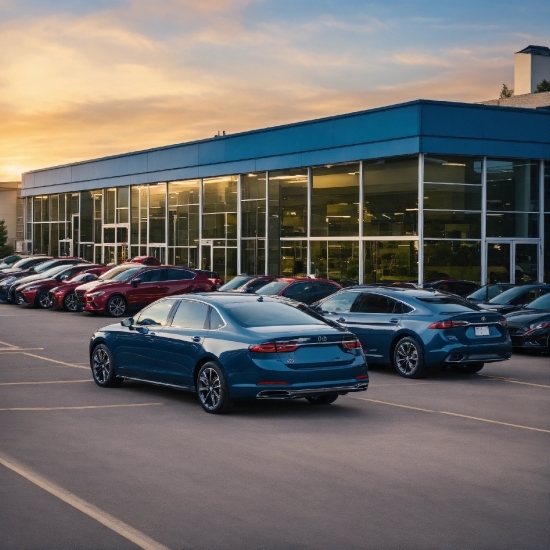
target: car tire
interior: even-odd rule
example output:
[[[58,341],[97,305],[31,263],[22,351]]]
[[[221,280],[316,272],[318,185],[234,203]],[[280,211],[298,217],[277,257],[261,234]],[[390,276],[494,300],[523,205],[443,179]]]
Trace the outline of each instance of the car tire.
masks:
[[[101,387],[118,387],[123,383],[123,379],[116,376],[116,372],[112,356],[108,347],[104,344],[99,344],[93,349],[90,360],[93,378],[96,384]]]
[[[467,375],[474,374],[480,371],[484,367],[484,363],[472,363],[468,364],[451,364],[450,367],[453,372],[457,374]]]
[[[228,386],[223,372],[219,365],[213,362],[206,362],[200,369],[197,376],[196,387],[197,396],[201,405],[206,412],[213,414],[223,414],[231,411],[233,407],[233,403],[230,397]]]
[[[71,312],[77,312],[81,309],[78,303],[78,298],[75,291],[71,291],[73,292],[68,292],[65,296],[63,300],[63,305],[65,310]]]
[[[335,393],[330,393],[326,394],[311,396],[306,396],[306,400],[312,405],[319,406],[329,405],[333,403],[338,399],[339,395]]]
[[[52,301],[49,295],[49,291],[44,289],[39,291],[36,298],[36,304],[39,308],[43,309],[47,309],[52,307]]]
[[[127,303],[124,297],[120,295],[114,295],[109,298],[106,305],[106,310],[109,316],[114,317],[121,317],[126,313],[127,309]]]
[[[421,378],[425,376],[426,372],[422,348],[418,341],[415,338],[407,336],[399,340],[395,346],[393,353],[393,364],[398,373],[405,378]]]

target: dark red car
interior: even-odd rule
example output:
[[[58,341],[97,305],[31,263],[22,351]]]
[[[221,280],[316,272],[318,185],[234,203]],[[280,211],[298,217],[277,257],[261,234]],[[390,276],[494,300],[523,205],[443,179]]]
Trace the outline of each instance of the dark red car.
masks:
[[[155,257],[151,256],[137,256],[127,261],[126,263],[136,263],[149,266],[160,266],[161,262]]]
[[[188,268],[168,266],[149,267],[137,264],[125,263],[112,269],[95,281],[81,285],[75,289],[79,302],[85,312],[105,312],[114,317],[124,316],[128,310],[139,309],[165,296],[179,294],[195,292],[207,292],[212,290],[211,280],[203,273]]]
[[[15,298],[14,302],[20,305],[26,305],[39,307],[45,309],[52,306],[52,302],[49,294],[51,289],[63,283],[64,281],[69,280],[83,271],[88,269],[94,265],[87,263],[68,266],[54,275],[46,278],[41,278],[19,286],[15,289]]]
[[[285,297],[309,305],[336,292],[343,287],[339,284],[331,280],[312,278],[283,277],[285,278],[279,278],[267,284],[256,291],[256,294],[263,295],[276,295]]]
[[[76,312],[81,310],[75,290],[79,286],[97,279],[112,268],[105,266],[99,266],[86,269],[64,281],[50,290],[49,295],[53,308],[60,309],[64,309],[71,312]]]

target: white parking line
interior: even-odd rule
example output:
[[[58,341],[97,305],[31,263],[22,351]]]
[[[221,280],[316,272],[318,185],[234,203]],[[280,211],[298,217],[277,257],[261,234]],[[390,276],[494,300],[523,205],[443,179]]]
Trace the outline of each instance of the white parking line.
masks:
[[[30,407],[8,408],[0,408],[0,411],[46,411],[69,410],[99,409],[108,408],[136,407],[145,406],[155,406],[162,405],[162,402],[152,402],[148,403],[122,404],[87,406],[76,406],[54,407]]]
[[[504,377],[500,377],[485,375],[478,375],[485,377],[485,378],[497,381],[503,381],[516,384],[532,386],[537,387],[550,388],[550,385],[532,383],[528,382],[523,382],[516,379],[513,379]]]
[[[152,539],[143,533],[81,498],[61,487],[47,480],[41,476],[18,464],[4,456],[0,456],[0,464],[21,476],[42,489],[102,524],[116,533],[137,545],[144,550],[168,550],[168,548],[160,543]]]
[[[9,352],[13,353],[25,351],[36,350],[43,350],[45,349],[41,347],[33,348],[21,348],[14,346],[7,348],[0,348],[0,352]]]
[[[489,423],[539,432],[550,433],[550,430],[514,424],[488,419],[444,411],[433,410],[410,406],[378,400],[354,396],[350,396],[351,398],[386,405],[423,412],[439,414],[457,417]]]
[[[54,363],[69,367],[77,368],[82,369],[89,370],[90,366],[84,366],[72,363],[69,363],[52,359],[34,354],[29,353],[25,352],[20,352],[24,355],[41,359]]]
[[[85,380],[77,380],[55,381],[51,381],[17,382],[10,382],[0,383],[0,386],[28,385],[54,384],[71,383],[93,382],[92,378]]]

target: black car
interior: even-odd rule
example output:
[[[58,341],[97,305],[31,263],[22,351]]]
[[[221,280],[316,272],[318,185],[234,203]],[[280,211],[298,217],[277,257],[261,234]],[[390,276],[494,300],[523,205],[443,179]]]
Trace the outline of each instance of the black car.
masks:
[[[517,286],[503,292],[487,302],[478,303],[477,305],[485,309],[490,309],[505,314],[521,309],[538,298],[550,292],[550,284],[532,284],[528,285]]]
[[[515,287],[517,285],[510,283],[496,283],[485,285],[479,288],[466,297],[467,300],[476,303],[483,303],[487,302],[502,293],[510,289]]]
[[[513,348],[533,349],[550,352],[550,292],[527,304],[526,308],[507,314],[508,326]]]

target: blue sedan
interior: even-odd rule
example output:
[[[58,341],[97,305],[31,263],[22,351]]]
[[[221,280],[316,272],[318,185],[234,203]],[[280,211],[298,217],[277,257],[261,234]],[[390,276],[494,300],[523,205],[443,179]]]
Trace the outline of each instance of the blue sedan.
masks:
[[[305,398],[313,405],[327,405],[335,401],[339,395],[366,390],[369,382],[365,359],[358,339],[348,331],[316,314],[303,305],[280,298],[228,293],[166,297],[141,311],[137,316],[98,330],[92,337],[89,349],[93,380],[101,387],[119,386],[125,379],[150,382],[196,392],[203,409],[211,414],[230,411],[234,400],[255,399],[286,399]]]
[[[510,359],[512,349],[506,321],[502,314],[485,310],[458,297],[441,292],[411,289],[359,286],[341,291],[315,305],[314,309],[328,319],[335,321],[356,335],[361,343],[369,363],[388,364],[393,365],[401,376],[408,378],[418,378],[424,376],[428,368],[448,365],[457,373],[472,374],[480,371],[486,363]]]

